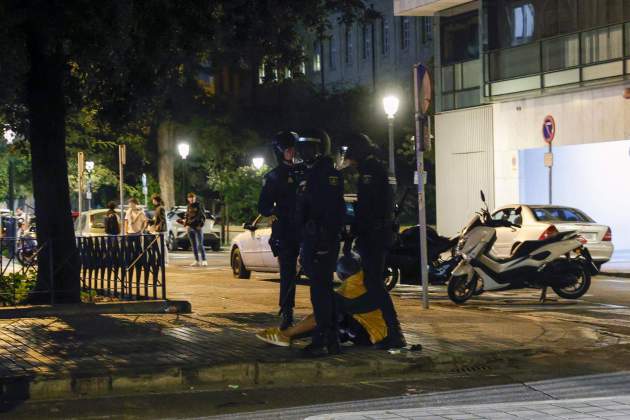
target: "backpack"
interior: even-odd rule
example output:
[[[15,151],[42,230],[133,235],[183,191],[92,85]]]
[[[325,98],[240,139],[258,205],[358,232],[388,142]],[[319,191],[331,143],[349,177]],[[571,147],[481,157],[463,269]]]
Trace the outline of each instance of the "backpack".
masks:
[[[115,235],[121,234],[120,233],[120,227],[118,222],[118,218],[116,214],[116,213],[113,212],[106,215],[104,225],[106,234]]]

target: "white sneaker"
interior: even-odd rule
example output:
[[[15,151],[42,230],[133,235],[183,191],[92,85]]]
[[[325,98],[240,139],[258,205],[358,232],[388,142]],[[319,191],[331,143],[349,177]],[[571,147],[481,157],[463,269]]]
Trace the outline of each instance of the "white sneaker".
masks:
[[[208,266],[208,264],[206,260],[204,260],[203,262],[202,260],[201,266],[205,266],[204,267]]]
[[[190,266],[193,267],[198,267],[200,265],[198,261],[193,262]]]

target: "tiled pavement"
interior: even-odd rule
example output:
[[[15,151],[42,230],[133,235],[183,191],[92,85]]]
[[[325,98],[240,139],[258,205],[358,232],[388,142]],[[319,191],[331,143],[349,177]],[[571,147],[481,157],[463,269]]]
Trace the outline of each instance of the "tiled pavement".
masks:
[[[614,419],[630,419],[630,396],[609,398],[569,400],[551,400],[521,403],[490,404],[446,407],[432,407],[392,410],[329,414],[309,417],[309,420],[428,420],[462,420],[485,419],[489,420],[528,419],[573,419],[577,420]]]

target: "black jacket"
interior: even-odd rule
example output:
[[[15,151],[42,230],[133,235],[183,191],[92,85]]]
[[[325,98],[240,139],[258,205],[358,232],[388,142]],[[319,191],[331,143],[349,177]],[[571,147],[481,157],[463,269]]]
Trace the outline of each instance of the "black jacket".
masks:
[[[301,230],[303,241],[313,240],[318,243],[323,244],[338,240],[343,225],[346,210],[343,194],[343,178],[340,172],[335,169],[332,159],[328,157],[318,159],[314,166],[306,171],[305,178],[300,184],[298,195],[296,214]]]
[[[295,215],[297,190],[300,180],[300,169],[283,164],[281,164],[266,174],[263,181],[263,187],[259,196],[258,211],[261,215],[268,217],[274,216],[278,219],[272,224],[272,236],[280,240],[284,240],[297,239],[297,227]]]
[[[394,204],[393,191],[392,187],[389,183],[388,174],[384,165],[374,157],[370,156],[359,164],[358,169],[359,174],[356,209],[356,232],[359,236],[364,235],[372,231],[385,229],[390,230],[392,226],[394,213]]]
[[[155,207],[154,214],[153,223],[152,223],[156,232],[165,232],[167,229],[166,213],[163,206],[159,205],[160,206]]]
[[[205,210],[202,205],[202,204],[198,202],[191,203],[193,204],[188,204],[185,221],[185,225],[195,229],[199,229],[203,227],[205,223]]]

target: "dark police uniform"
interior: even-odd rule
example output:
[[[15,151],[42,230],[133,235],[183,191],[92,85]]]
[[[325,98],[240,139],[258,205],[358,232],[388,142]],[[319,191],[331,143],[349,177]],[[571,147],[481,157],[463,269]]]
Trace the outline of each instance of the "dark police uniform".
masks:
[[[282,163],[264,176],[263,187],[259,199],[258,209],[259,213],[266,217],[275,216],[276,220],[272,224],[272,234],[269,241],[273,254],[278,257],[280,269],[280,290],[279,305],[282,312],[286,314],[293,310],[295,299],[296,268],[299,251],[299,241],[298,228],[295,217],[296,197],[296,192],[299,184],[301,171],[301,167],[293,167]]]
[[[383,163],[370,156],[358,164],[359,174],[356,209],[356,223],[357,245],[365,275],[365,283],[369,297],[379,304],[388,327],[392,331],[399,330],[399,324],[392,300],[384,285],[383,278],[386,252],[392,244],[393,236],[393,223],[394,209],[393,190],[388,181],[388,175]]]
[[[343,195],[343,178],[340,172],[335,169],[331,158],[326,156],[318,159],[312,168],[308,169],[298,191],[298,201],[297,216],[302,228],[300,229],[302,242],[302,265],[310,280],[311,301],[317,325],[312,342],[321,345],[327,334],[336,334],[334,307],[333,276],[339,251],[340,235],[343,224],[345,212],[345,207]]]

